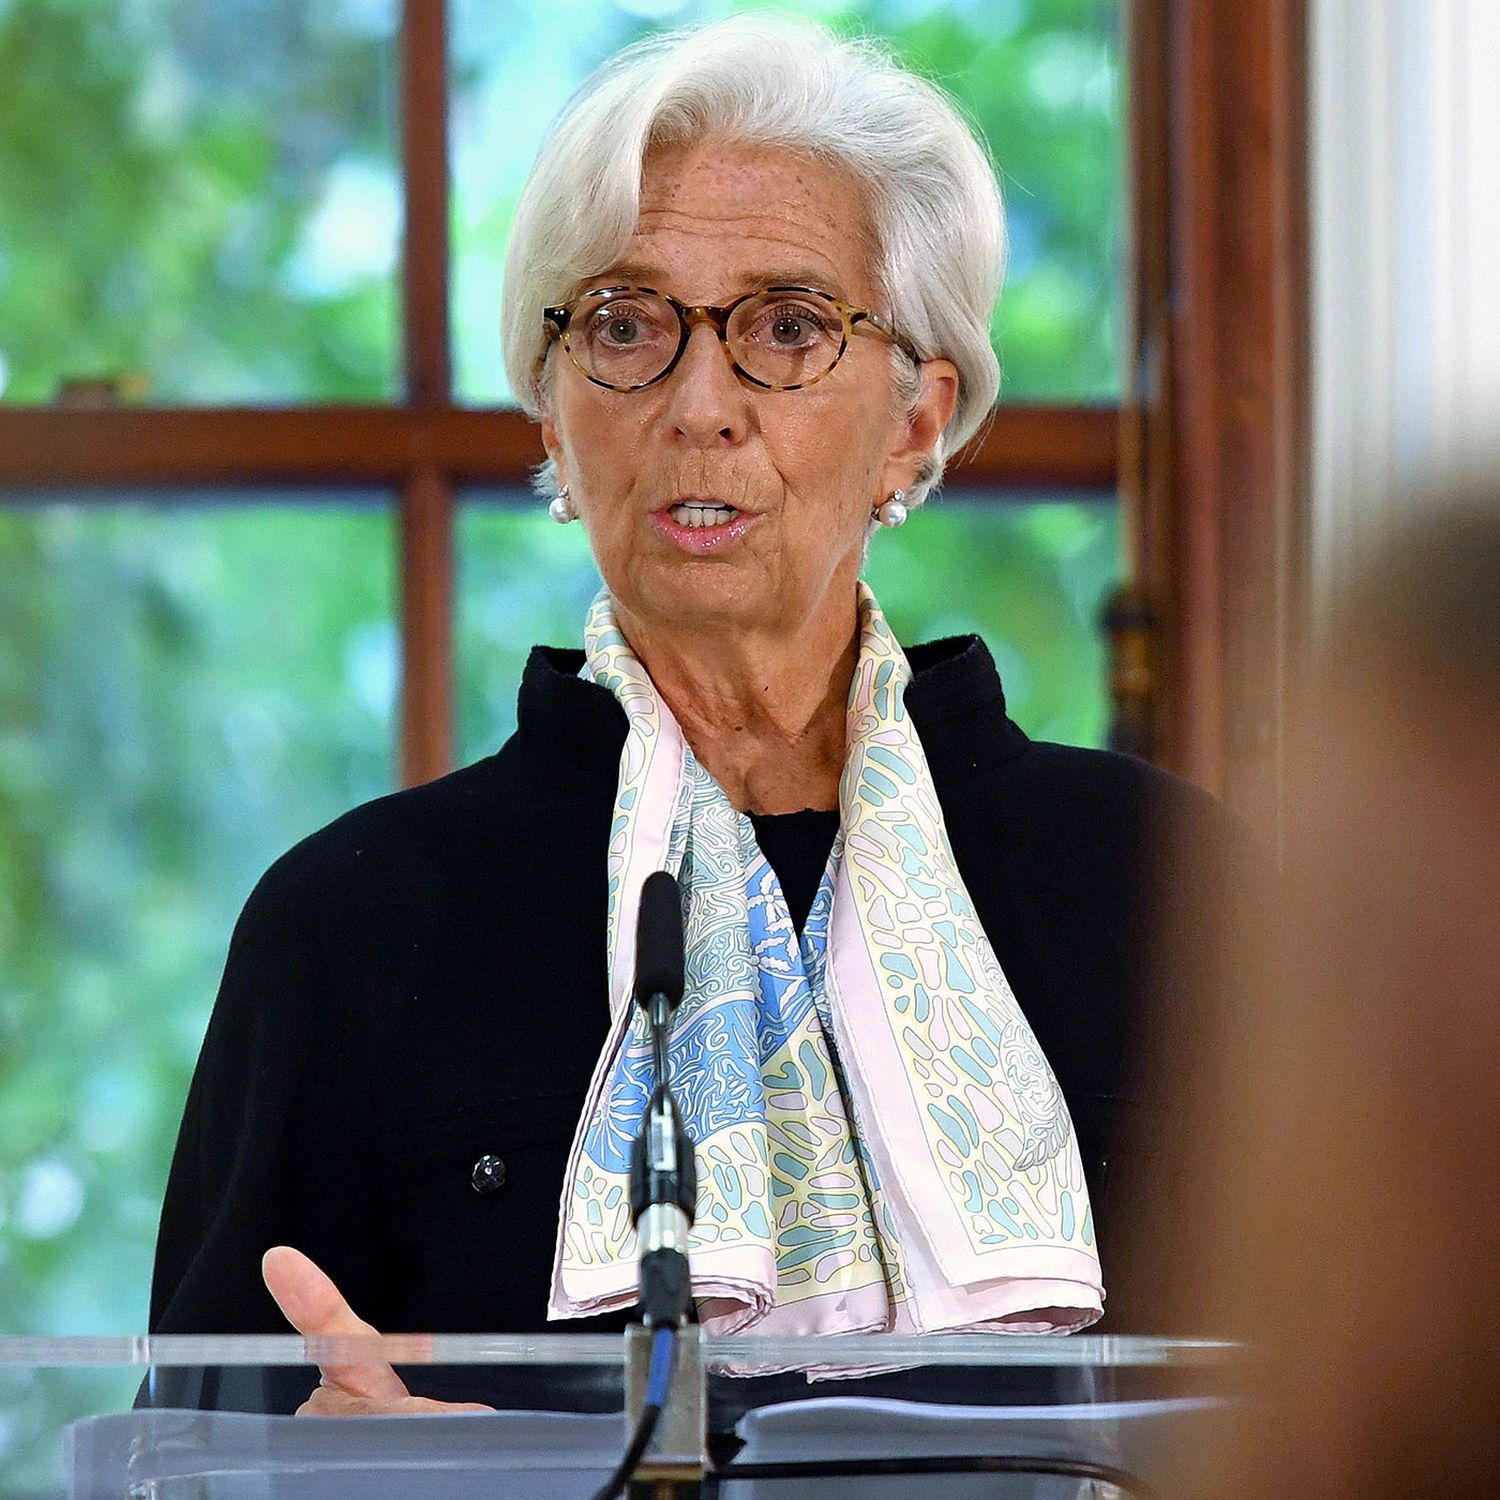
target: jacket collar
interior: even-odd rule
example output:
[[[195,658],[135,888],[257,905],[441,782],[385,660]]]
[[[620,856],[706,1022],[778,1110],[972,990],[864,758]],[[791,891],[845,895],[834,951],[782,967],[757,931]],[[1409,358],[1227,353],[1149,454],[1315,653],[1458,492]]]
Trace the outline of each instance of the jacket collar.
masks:
[[[1026,735],[1007,715],[1002,685],[990,651],[976,634],[935,641],[905,648],[914,673],[904,699],[937,781],[983,773],[1016,758],[1030,744]],[[618,764],[626,733],[626,714],[608,689],[578,676],[584,661],[583,650],[535,646],[527,661],[519,694],[517,744],[547,780],[557,775],[572,783],[597,781],[613,789],[618,779]]]

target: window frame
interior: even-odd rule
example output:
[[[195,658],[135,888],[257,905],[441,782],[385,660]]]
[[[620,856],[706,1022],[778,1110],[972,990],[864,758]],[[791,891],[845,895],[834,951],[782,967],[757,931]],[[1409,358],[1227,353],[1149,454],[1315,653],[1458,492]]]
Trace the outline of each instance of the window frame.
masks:
[[[1128,0],[1127,70],[1132,86],[1128,133],[1134,266],[1130,306],[1131,375],[1120,416],[1121,492],[1131,544],[1125,618],[1139,638],[1117,643],[1116,707],[1146,724],[1153,760],[1219,795],[1251,825],[1267,850],[1279,848],[1286,709],[1294,661],[1305,647],[1310,577],[1308,470],[1308,339],[1307,0]]]
[[[1132,226],[1124,394],[1119,405],[999,405],[985,431],[954,458],[951,474],[965,484],[1009,492],[1117,492],[1126,513],[1127,579],[1113,610],[1115,722],[1135,726],[1131,747],[1222,795],[1264,830],[1275,826],[1287,660],[1301,620],[1305,427],[1305,0],[1250,0],[1231,8],[1206,0],[1126,0],[1128,203]],[[401,670],[398,765],[405,786],[451,770],[454,750],[454,509],[462,485],[524,485],[543,454],[536,428],[520,411],[455,405],[451,367],[447,23],[446,0],[403,0],[399,47],[400,149],[405,210],[402,264],[404,399],[390,405],[311,405],[292,408],[0,407],[0,489],[95,491],[372,485],[398,489]]]

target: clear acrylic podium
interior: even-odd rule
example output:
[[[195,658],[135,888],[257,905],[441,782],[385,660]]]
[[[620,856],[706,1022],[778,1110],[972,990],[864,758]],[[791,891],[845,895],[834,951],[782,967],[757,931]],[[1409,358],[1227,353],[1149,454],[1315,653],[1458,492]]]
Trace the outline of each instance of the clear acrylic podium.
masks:
[[[0,1338],[0,1496],[7,1500],[477,1500],[587,1500],[619,1461],[626,1439],[623,1403],[624,1342],[618,1334],[529,1336],[397,1336],[375,1339],[275,1337]],[[706,1341],[709,1471],[696,1493],[736,1500],[1028,1497],[1032,1500],[1154,1494],[1175,1449],[1198,1438],[1224,1407],[1219,1391],[1234,1351],[1213,1342],[1109,1337],[965,1336],[933,1338],[710,1339]],[[318,1361],[353,1363],[379,1358],[396,1365],[415,1393],[487,1402],[494,1413],[385,1418],[311,1419],[287,1415],[318,1381]]]

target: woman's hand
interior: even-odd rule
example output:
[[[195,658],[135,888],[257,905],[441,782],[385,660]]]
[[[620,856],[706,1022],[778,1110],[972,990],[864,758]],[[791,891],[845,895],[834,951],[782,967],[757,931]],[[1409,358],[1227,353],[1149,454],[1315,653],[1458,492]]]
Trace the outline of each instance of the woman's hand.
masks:
[[[332,1281],[310,1258],[290,1246],[275,1246],[266,1252],[261,1265],[265,1284],[288,1321],[303,1335],[378,1335],[378,1331],[357,1316]],[[476,1403],[448,1403],[412,1395],[389,1363],[321,1365],[321,1384],[297,1410],[298,1416],[394,1415],[493,1411],[491,1407]]]

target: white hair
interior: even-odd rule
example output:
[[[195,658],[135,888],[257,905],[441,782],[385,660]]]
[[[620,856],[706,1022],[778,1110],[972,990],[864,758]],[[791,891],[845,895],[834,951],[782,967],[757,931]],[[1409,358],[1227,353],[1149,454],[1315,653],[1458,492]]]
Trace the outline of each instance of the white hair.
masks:
[[[1005,261],[1004,220],[994,168],[982,142],[941,89],[897,64],[883,46],[868,39],[844,40],[817,24],[759,13],[648,37],[628,46],[594,72],[573,96],[549,131],[517,206],[504,270],[502,348],[512,390],[533,419],[549,404],[542,307],[562,303],[623,254],[637,225],[643,164],[651,149],[713,136],[797,152],[849,173],[861,192],[876,240],[875,281],[895,324],[925,357],[947,357],[959,370],[957,409],[907,499],[918,505],[940,479],[945,460],[985,422],[999,386],[999,367],[988,333]],[[899,398],[914,403],[921,382],[906,357],[893,349]],[[550,462],[538,474],[538,489],[556,488]]]

